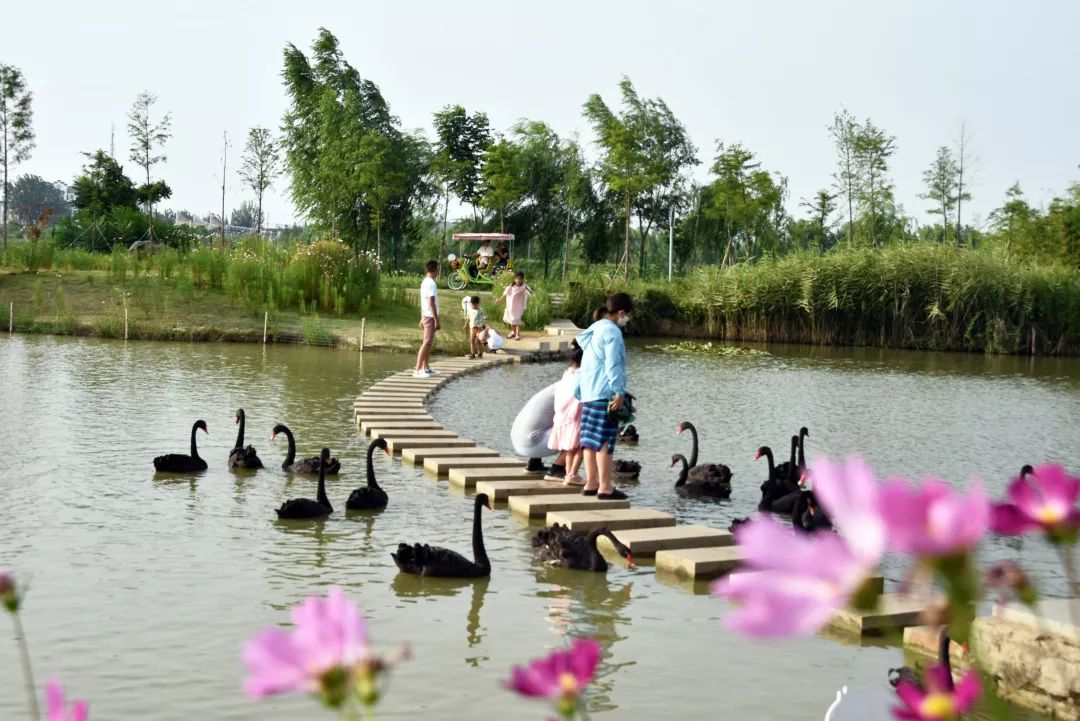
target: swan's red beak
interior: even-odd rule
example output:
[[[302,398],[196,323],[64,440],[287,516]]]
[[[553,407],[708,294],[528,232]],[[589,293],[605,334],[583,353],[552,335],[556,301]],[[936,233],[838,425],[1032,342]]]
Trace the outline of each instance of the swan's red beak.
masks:
[[[755,455],[754,459],[755,461],[759,459],[761,456],[760,450],[759,452],[756,452]]]
[[[627,553],[626,559],[627,561],[628,569],[634,569],[635,565],[634,559],[631,553]]]
[[[486,506],[489,511],[494,511],[495,509],[491,507],[491,501],[489,501],[483,505]]]
[[[239,416],[236,416],[234,422],[234,424],[238,424],[239,422]]]
[[[680,428],[677,428],[677,434],[681,434],[682,433],[684,429],[682,427],[678,427]]]
[[[277,438],[277,433],[275,430],[275,432],[270,434],[270,440],[275,440],[273,439]]]
[[[674,459],[669,462],[669,468],[673,468],[675,465],[676,461]]]
[[[204,428],[206,427],[202,428],[203,432],[208,435],[208,428]]]

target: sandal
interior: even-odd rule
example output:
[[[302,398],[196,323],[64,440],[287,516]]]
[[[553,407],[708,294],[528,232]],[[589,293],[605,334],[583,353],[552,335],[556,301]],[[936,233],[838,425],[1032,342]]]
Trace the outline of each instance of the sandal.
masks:
[[[583,490],[581,494],[581,495],[586,496],[596,496],[598,493],[598,489],[594,489],[590,490]]]
[[[563,482],[563,486],[579,486],[583,487],[585,485],[586,481],[579,476],[576,475],[571,477],[566,477]]]
[[[602,494],[597,494],[598,500],[627,500],[628,496],[623,492],[617,489],[613,488],[610,493]]]

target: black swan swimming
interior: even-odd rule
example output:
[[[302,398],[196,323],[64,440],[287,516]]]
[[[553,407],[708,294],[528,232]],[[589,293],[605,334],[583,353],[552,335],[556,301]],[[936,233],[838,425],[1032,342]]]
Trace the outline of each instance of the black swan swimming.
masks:
[[[623,481],[638,480],[641,470],[641,465],[638,461],[618,459],[613,462],[613,475],[614,479]]]
[[[487,495],[482,493],[476,495],[474,503],[473,538],[473,550],[475,561],[471,561],[455,551],[439,547],[433,547],[426,544],[399,544],[397,553],[390,554],[401,572],[432,577],[475,578],[489,576],[491,569],[490,562],[485,551],[481,526],[481,507],[491,508]]]
[[[637,443],[639,440],[639,435],[635,426],[631,424],[624,427],[618,433],[617,439],[625,443]]]
[[[947,690],[954,690],[950,654],[950,648],[951,640],[949,636],[947,627],[943,627],[940,632],[938,650],[938,663],[946,670],[947,684]],[[903,666],[889,669],[888,674],[889,684],[895,689],[901,682],[908,682],[923,690],[923,685],[918,673],[910,667]]]
[[[306,458],[295,462],[296,449],[294,437],[290,429],[282,424],[278,424],[273,429],[271,440],[275,439],[277,434],[282,433],[286,435],[288,442],[288,450],[286,458],[282,464],[282,468],[287,471],[312,474],[320,472],[320,460],[318,456]],[[329,475],[336,475],[340,470],[340,461],[335,458],[330,458],[324,472]]]
[[[820,506],[812,490],[803,490],[795,502],[792,515],[793,526],[797,529],[810,533],[821,530],[832,530],[832,521]]]
[[[593,529],[587,536],[572,531],[565,526],[556,523],[552,527],[539,530],[532,539],[535,557],[549,565],[578,570],[598,572],[606,572],[609,564],[596,547],[599,536],[605,536],[612,542],[620,556],[626,559],[630,568],[634,563],[630,549],[622,543],[606,528]]]
[[[768,477],[761,485],[762,496],[758,506],[760,511],[790,514],[794,508],[795,501],[802,491],[793,479],[778,480],[772,452],[768,446],[761,446],[755,456],[755,461],[763,456],[767,458],[768,464]],[[793,454],[797,438],[793,436]],[[789,464],[789,476],[791,467]]]
[[[783,482],[790,481],[793,483],[798,479],[799,471],[797,468],[797,457],[799,441],[799,436],[792,436],[789,460],[783,462],[777,465],[774,470],[774,479]]]
[[[379,509],[386,507],[388,503],[388,497],[386,493],[378,484],[376,480],[373,465],[373,452],[377,448],[387,452],[387,442],[383,439],[376,439],[370,443],[367,452],[367,485],[353,490],[347,500],[346,505],[347,510],[356,510]]]
[[[670,466],[674,467],[677,463],[682,463],[682,468],[674,487],[680,494],[692,496],[705,496],[717,498],[728,498],[731,493],[730,483],[712,478],[700,477],[696,479],[688,478],[690,468],[687,460],[682,454],[674,454],[671,458]]]
[[[692,447],[689,462],[689,483],[695,483],[704,481],[729,485],[733,474],[728,466],[723,464],[707,464],[697,465],[699,446],[698,433],[693,423],[684,420],[678,427],[677,433],[681,434],[684,430],[689,430],[692,438]]]
[[[236,411],[236,422],[238,426],[238,434],[234,447],[230,452],[228,459],[228,469],[243,468],[254,469],[263,468],[263,464],[257,455],[255,448],[250,445],[244,447],[245,421],[245,411],[241,408]]]
[[[325,491],[325,482],[326,468],[330,458],[330,452],[329,448],[323,448],[321,452],[319,470],[319,477],[317,491],[317,501],[306,498],[299,498],[287,500],[277,510],[277,514],[280,519],[312,519],[326,517],[334,511]]]
[[[200,429],[208,435],[207,424],[201,419],[194,423],[191,430],[190,449],[190,455],[176,454],[166,454],[154,458],[153,463],[156,471],[171,472],[193,472],[207,469],[207,463],[198,454],[196,444],[196,431]]]
[[[1019,478],[1026,479],[1028,475],[1033,475],[1033,468],[1030,464],[1026,464],[1022,466]]]

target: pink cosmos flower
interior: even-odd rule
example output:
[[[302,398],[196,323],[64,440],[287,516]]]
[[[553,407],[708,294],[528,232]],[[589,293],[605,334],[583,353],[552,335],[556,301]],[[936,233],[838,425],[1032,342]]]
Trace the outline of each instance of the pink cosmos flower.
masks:
[[[1077,506],[1077,501],[1080,496],[1080,478],[1069,476],[1062,466],[1055,464],[1046,464],[1038,467],[1031,474],[1031,480],[1020,477],[1012,481],[1008,488],[1009,503],[994,504],[992,516],[992,526],[996,532],[1009,535],[1017,535],[1036,530],[1044,530],[1053,541],[1074,539],[1080,527],[1080,510]]]
[[[976,545],[988,530],[990,518],[990,504],[981,483],[974,484],[966,494],[957,493],[944,481],[931,477],[924,480],[921,487],[917,487],[900,478],[889,481],[881,491],[881,511],[887,526],[889,545],[893,550],[924,556],[943,556],[967,550]]]
[[[881,517],[878,486],[871,469],[857,458],[844,462],[816,461],[809,467],[815,481],[815,492],[840,534],[795,535],[791,528],[765,516],[737,527],[735,533],[747,573],[737,573],[717,581],[712,590],[738,604],[739,608],[724,619],[728,627],[753,637],[776,637],[814,634],[826,624],[836,609],[847,604],[876,566],[885,548],[885,528]]]
[[[81,700],[73,702],[69,715],[63,688],[58,681],[52,680],[46,684],[46,715],[47,721],[85,721],[88,716],[88,704]]]
[[[505,685],[523,696],[556,699],[560,713],[567,718],[572,716],[577,706],[579,695],[592,680],[600,660],[601,650],[597,642],[590,639],[575,639],[568,650],[555,650],[545,658],[534,660],[527,667],[515,666],[512,671],[512,677]]]
[[[275,627],[262,630],[244,647],[244,658],[249,674],[244,684],[249,697],[255,699],[269,695],[292,692],[322,693],[330,705],[339,705],[344,698],[343,688],[350,684],[357,667],[367,667],[372,658],[369,647],[366,624],[357,606],[348,600],[339,587],[330,587],[327,597],[310,596],[293,609],[291,616],[295,627],[291,633]]]
[[[924,674],[924,688],[920,688],[917,684],[905,681],[898,685],[896,691],[901,704],[893,707],[892,711],[894,718],[913,721],[954,721],[973,707],[981,692],[978,676],[975,672],[969,671],[954,689],[950,673],[944,666],[934,666],[927,669]]]

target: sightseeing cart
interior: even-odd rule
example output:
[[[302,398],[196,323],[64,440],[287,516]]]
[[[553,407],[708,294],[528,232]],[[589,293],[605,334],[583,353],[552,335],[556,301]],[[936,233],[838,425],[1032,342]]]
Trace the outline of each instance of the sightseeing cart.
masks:
[[[449,267],[447,286],[454,291],[462,290],[470,284],[492,286],[497,275],[504,272],[512,272],[513,264],[513,247],[514,235],[509,233],[454,233],[451,238],[459,242],[458,254],[449,254],[447,259]],[[498,255],[492,258],[490,266],[482,271],[478,269],[477,260],[474,256],[476,251],[474,246],[488,239],[497,250],[499,243],[507,242],[508,252],[505,264],[501,265]]]

